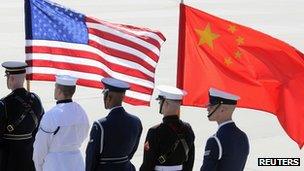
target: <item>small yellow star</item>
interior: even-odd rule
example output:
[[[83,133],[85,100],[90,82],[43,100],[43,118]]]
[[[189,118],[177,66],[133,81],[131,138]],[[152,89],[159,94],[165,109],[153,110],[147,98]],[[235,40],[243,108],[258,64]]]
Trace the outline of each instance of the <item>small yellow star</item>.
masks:
[[[242,54],[239,50],[235,52],[235,56],[237,59],[241,59]]]
[[[213,48],[213,41],[219,37],[219,35],[213,32],[212,31],[210,25],[210,23],[208,23],[204,30],[196,29],[195,30],[196,33],[199,37],[199,41],[198,45],[202,45],[206,43],[212,50]]]
[[[242,36],[238,36],[236,40],[237,44],[240,45],[244,44],[244,38]]]
[[[226,57],[224,60],[224,63],[228,66],[229,66],[233,63],[231,58],[230,57]]]
[[[229,25],[228,31],[231,31],[229,32],[234,33],[237,29],[235,25]]]

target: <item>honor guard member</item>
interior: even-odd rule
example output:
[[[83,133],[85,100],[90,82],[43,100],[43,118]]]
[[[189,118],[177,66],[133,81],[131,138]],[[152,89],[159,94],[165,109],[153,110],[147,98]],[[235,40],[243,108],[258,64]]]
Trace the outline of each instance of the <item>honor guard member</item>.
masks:
[[[77,103],[73,102],[72,98],[75,92],[77,79],[73,77],[65,75],[56,75],[56,81],[54,95],[57,104],[43,116],[35,141],[33,158],[35,165],[37,171],[84,171],[85,167],[84,160],[81,154],[80,147],[88,135],[90,127],[87,115],[83,108]]]
[[[122,102],[124,98],[126,90],[127,90],[131,87],[128,83],[112,78],[103,78],[102,81],[104,88],[103,92],[104,98],[104,104],[105,108],[110,110],[109,114],[104,118],[97,121],[93,124],[90,135],[90,140],[87,147],[86,152],[86,171],[135,171],[135,167],[133,165],[130,161],[137,149],[142,131],[142,126],[141,121],[137,117],[126,112],[122,106]]]
[[[148,131],[146,139],[144,146],[144,154],[143,163],[140,168],[141,171],[181,171],[191,171],[193,166],[194,160],[194,154],[195,150],[194,145],[194,141],[195,137],[191,126],[187,123],[180,120],[180,109],[182,98],[187,93],[175,87],[167,86],[158,86],[159,94],[158,98],[160,106],[160,114],[164,115],[162,123],[151,128]]]
[[[39,97],[35,94],[27,91],[23,86],[25,79],[27,63],[21,62],[10,61],[2,63],[2,65],[5,69],[5,75],[7,78],[7,88],[13,91],[10,94],[0,100],[0,120],[1,125],[0,150],[0,165],[1,163],[0,170],[3,171],[35,171],[33,160],[32,162],[33,148],[34,136],[37,131],[38,125],[44,111]]]
[[[232,115],[236,107],[239,97],[235,95],[213,88],[209,89],[209,104],[207,105],[208,115],[208,119],[211,121],[216,121],[219,126],[217,132],[207,140],[207,144],[206,144],[203,164],[200,171],[241,171],[244,169],[248,154],[249,154],[249,145],[247,135],[242,131],[238,128],[232,120]]]

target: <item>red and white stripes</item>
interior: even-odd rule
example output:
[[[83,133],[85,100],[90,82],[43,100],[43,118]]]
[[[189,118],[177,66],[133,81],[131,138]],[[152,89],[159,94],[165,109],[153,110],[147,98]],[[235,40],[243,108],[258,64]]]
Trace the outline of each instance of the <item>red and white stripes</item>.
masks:
[[[39,80],[54,81],[55,74],[67,74],[79,78],[78,84],[80,85],[98,88],[102,86],[100,80],[104,77],[113,77],[127,82],[131,84],[131,89],[126,92],[126,97],[125,102],[135,105],[149,105],[154,86],[155,69],[160,56],[160,48],[165,39],[163,35],[159,32],[141,28],[125,25],[115,24],[90,18],[86,18],[86,22],[88,29],[89,40],[87,44],[79,44],[45,40],[26,40],[26,60],[29,65],[26,77],[30,80]]]

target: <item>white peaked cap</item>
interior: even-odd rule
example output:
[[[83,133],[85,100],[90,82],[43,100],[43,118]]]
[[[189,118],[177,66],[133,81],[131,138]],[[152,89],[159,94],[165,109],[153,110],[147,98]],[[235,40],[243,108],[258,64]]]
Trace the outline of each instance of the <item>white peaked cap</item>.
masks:
[[[60,85],[69,86],[75,86],[77,81],[77,78],[67,75],[56,75],[56,83]]]
[[[161,86],[157,86],[158,92],[159,90],[159,95],[157,96],[162,96],[166,99],[173,100],[182,100],[183,96],[185,96],[187,93],[185,91],[172,86],[160,85]]]
[[[224,99],[232,100],[236,101],[240,99],[240,97],[236,95],[220,90],[215,88],[210,88],[209,91],[210,96],[223,98]]]

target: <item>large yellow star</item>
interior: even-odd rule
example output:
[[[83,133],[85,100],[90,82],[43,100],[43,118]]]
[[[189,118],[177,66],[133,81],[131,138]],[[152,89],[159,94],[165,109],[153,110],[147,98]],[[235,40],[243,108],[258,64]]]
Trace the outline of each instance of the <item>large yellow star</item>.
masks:
[[[204,30],[196,29],[195,30],[196,33],[199,37],[199,41],[198,45],[202,45],[206,43],[212,50],[213,48],[213,41],[219,37],[219,35],[213,32],[212,31],[210,25],[210,23],[208,23]]]
[[[235,25],[229,25],[228,27],[228,31],[232,33],[234,33],[237,29]]]
[[[230,57],[226,57],[224,60],[224,62],[228,67],[233,63],[231,58]]]

